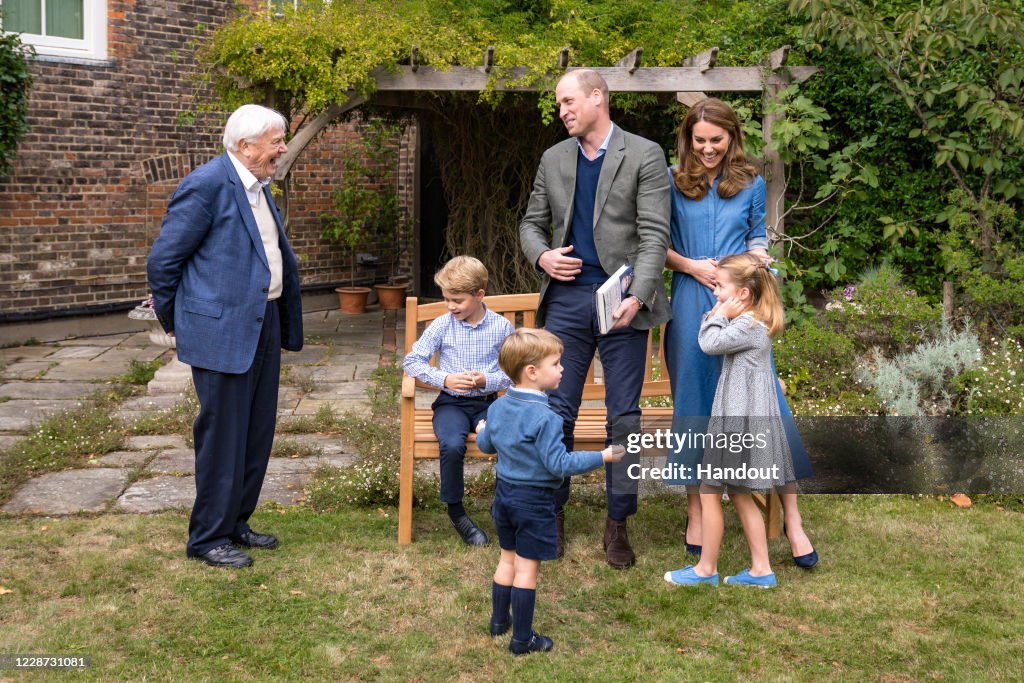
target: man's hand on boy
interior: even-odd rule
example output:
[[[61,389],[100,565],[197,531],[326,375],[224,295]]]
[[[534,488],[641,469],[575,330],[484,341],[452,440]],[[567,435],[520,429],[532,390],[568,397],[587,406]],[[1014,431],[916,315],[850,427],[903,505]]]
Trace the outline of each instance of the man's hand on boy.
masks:
[[[474,431],[478,434],[484,430],[486,426],[486,420],[482,419],[478,421],[478,422]]]
[[[626,452],[625,448],[620,445],[614,444],[609,446],[602,451],[602,457],[604,462],[619,462],[624,456]]]

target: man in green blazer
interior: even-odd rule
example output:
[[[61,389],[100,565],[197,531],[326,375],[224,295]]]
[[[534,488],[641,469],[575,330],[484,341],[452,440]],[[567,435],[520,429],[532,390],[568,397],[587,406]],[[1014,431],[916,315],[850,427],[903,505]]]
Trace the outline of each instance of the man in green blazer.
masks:
[[[527,258],[541,271],[543,280],[537,322],[558,336],[564,344],[562,383],[550,396],[552,408],[563,418],[565,447],[572,451],[574,430],[586,375],[596,350],[600,353],[606,390],[607,427],[610,441],[613,427],[638,418],[649,329],[670,319],[662,277],[669,237],[670,194],[666,158],[660,145],[622,130],[610,120],[608,83],[595,71],[586,69],[567,72],[555,87],[560,116],[571,138],[551,147],[543,154],[525,215],[520,225],[521,246]],[[634,565],[635,556],[627,538],[626,520],[637,511],[636,482],[623,481],[624,469],[606,468],[608,512],[603,543],[609,565],[622,569]],[[614,313],[615,324],[607,334],[600,335],[593,294],[608,277],[626,263],[633,267],[633,280],[621,305]],[[564,550],[564,505],[569,495],[569,479],[565,480],[556,497],[560,557]]]

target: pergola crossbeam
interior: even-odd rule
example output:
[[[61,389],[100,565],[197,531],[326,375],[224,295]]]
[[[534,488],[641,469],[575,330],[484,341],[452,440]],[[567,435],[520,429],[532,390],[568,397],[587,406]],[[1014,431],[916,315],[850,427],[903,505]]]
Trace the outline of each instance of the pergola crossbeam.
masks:
[[[760,92],[767,106],[786,85],[805,81],[821,69],[813,66],[786,66],[790,47],[785,46],[770,53],[763,65],[742,67],[716,67],[718,48],[714,47],[686,59],[677,67],[640,67],[643,49],[638,46],[612,67],[589,67],[604,77],[611,92],[674,93],[678,101],[690,107],[706,97],[706,92]],[[482,66],[439,68],[419,64],[419,48],[413,44],[407,65],[375,69],[376,92],[368,100],[376,104],[413,107],[422,106],[416,94],[420,92],[477,92],[487,90],[521,92],[532,92],[552,87],[552,83],[538,84],[526,67],[499,67],[494,64],[494,46],[486,47]],[[284,181],[296,159],[313,139],[344,112],[366,102],[367,98],[350,91],[344,104],[333,104],[302,126],[288,144],[289,150],[279,161],[275,179]],[[766,224],[770,234],[777,236],[784,234],[782,208],[785,189],[782,164],[777,153],[765,148],[765,177],[768,187]],[[559,53],[557,65],[560,72],[588,67],[569,67],[569,47],[564,47]],[[765,114],[762,127],[766,143],[771,141],[771,127],[779,114]]]
[[[790,67],[766,74],[763,67],[718,67],[685,66],[677,67],[592,67],[603,76],[612,92],[700,92],[711,91],[762,92],[767,85],[804,81],[818,71],[817,67],[802,66]],[[537,85],[518,85],[529,72],[525,67],[492,68],[490,73],[483,67],[455,67],[440,69],[434,67],[401,65],[394,69],[379,68],[374,74],[378,91],[477,91],[486,90],[529,92],[539,90]]]

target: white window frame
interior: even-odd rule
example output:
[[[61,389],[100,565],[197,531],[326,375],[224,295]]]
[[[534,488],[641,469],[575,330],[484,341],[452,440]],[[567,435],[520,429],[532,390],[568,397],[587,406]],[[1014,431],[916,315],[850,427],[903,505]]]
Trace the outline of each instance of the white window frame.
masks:
[[[37,55],[61,58],[73,58],[91,60],[107,60],[107,0],[83,0],[83,39],[75,39],[26,33],[19,34],[23,43],[34,46]],[[2,10],[2,0],[0,0],[0,10]]]

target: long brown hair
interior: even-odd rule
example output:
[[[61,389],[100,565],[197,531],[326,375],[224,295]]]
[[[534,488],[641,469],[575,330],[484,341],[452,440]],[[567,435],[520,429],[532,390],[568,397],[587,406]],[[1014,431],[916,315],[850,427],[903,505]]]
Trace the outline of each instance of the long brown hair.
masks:
[[[775,277],[761,259],[749,253],[728,255],[720,260],[717,267],[726,271],[734,284],[741,288],[747,288],[751,295],[750,310],[754,317],[765,324],[768,329],[769,336],[774,336],[783,330],[784,322],[784,313],[777,281]]]
[[[723,198],[732,197],[749,185],[758,174],[758,170],[746,157],[743,148],[743,135],[739,119],[730,106],[716,98],[706,98],[692,106],[677,131],[676,149],[679,162],[672,170],[675,187],[688,199],[701,200],[707,195],[710,185],[706,170],[692,147],[692,129],[699,121],[705,121],[721,128],[727,132],[730,138],[728,147],[720,165],[720,177],[717,189],[718,195]]]

